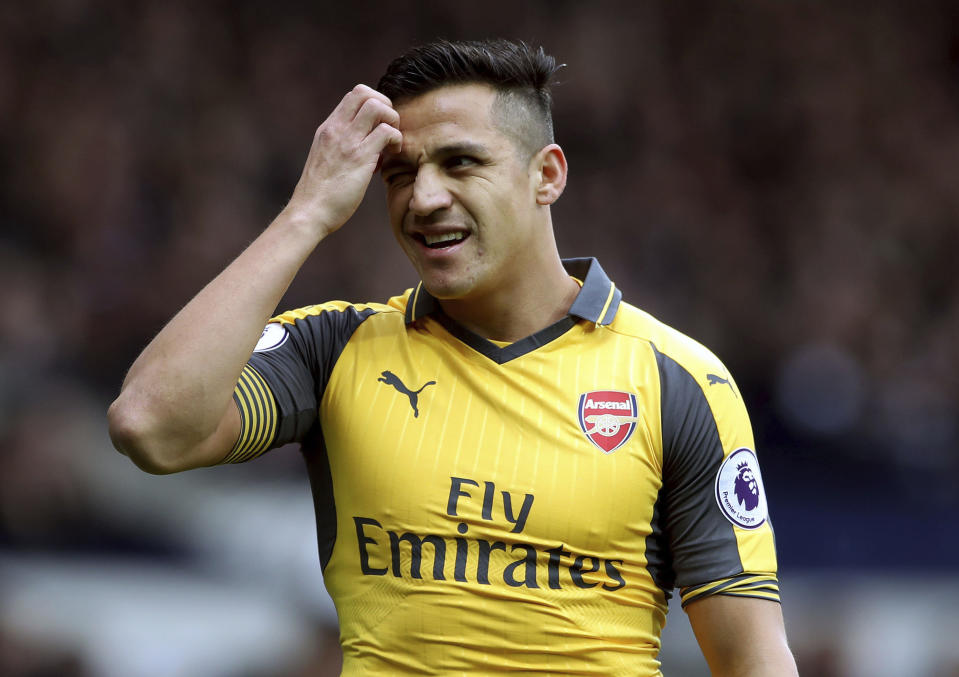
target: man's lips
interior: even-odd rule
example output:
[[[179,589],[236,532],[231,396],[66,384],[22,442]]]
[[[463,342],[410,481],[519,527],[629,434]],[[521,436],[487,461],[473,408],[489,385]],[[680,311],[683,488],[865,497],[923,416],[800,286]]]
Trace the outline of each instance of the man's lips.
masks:
[[[429,246],[427,236],[422,233],[414,233],[410,234],[411,239],[416,243],[418,252],[423,256],[427,258],[438,259],[453,254],[457,251],[469,240],[470,236],[468,232],[460,231],[455,232],[456,238],[444,239],[439,241],[435,241],[437,237],[449,235],[451,233],[437,234],[433,235],[428,239],[434,243]]]
[[[424,248],[434,251],[439,251],[449,249],[455,247],[470,237],[469,231],[459,230],[446,230],[432,229],[427,231],[410,232],[409,236]]]

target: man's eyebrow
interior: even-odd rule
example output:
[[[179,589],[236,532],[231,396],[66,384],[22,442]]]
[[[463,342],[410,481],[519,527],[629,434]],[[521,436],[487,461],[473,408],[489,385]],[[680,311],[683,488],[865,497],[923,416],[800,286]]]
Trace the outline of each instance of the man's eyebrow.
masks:
[[[440,146],[429,152],[429,158],[443,159],[460,155],[466,155],[484,157],[490,155],[487,147],[478,143],[463,141]],[[416,163],[397,154],[390,154],[384,158],[380,168],[381,173],[391,169],[413,167]]]
[[[380,166],[380,172],[384,173],[389,170],[396,168],[402,168],[412,166],[413,163],[398,155],[394,154],[391,154],[384,157]]]
[[[430,154],[439,158],[446,158],[459,155],[484,156],[490,155],[486,146],[472,142],[458,142],[438,147]]]

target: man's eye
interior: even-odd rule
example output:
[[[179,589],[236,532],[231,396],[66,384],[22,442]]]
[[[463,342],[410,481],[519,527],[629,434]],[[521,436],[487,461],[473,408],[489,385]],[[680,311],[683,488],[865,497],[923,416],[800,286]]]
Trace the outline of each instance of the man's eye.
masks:
[[[411,173],[400,171],[398,172],[394,172],[387,174],[383,177],[385,183],[390,186],[401,185],[410,180]]]
[[[475,158],[468,156],[455,156],[446,161],[446,165],[448,168],[453,169],[471,166],[478,164],[477,160]]]

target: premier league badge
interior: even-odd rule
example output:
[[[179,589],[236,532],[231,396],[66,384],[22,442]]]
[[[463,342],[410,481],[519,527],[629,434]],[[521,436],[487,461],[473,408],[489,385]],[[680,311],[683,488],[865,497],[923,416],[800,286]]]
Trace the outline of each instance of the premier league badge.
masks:
[[[266,325],[255,347],[253,352],[266,352],[274,350],[284,344],[289,337],[289,334],[285,327],[279,322],[271,322]]]
[[[635,395],[619,391],[604,390],[584,393],[580,396],[578,410],[578,419],[582,430],[589,441],[606,454],[611,453],[627,442],[635,429],[638,418],[638,408]]]
[[[757,457],[751,449],[739,448],[727,456],[717,474],[715,486],[716,499],[725,517],[735,525],[744,529],[756,529],[767,521],[767,506]]]

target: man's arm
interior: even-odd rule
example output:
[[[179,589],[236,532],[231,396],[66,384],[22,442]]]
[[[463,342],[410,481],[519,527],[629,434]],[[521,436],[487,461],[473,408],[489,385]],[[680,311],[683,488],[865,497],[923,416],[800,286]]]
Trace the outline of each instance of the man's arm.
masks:
[[[155,473],[167,473],[218,463],[230,451],[240,432],[240,418],[232,398],[234,387],[265,325],[300,267],[319,242],[343,225],[359,206],[385,146],[400,144],[399,117],[387,97],[364,85],[358,85],[346,96],[316,132],[305,167],[287,207],[249,247],[172,318],[135,361],[108,413],[110,434],[115,446],[143,469]]]
[[[798,673],[794,659],[788,647],[780,604],[770,600],[723,595],[713,595],[688,604],[686,611],[698,642],[714,677],[797,677]]]

